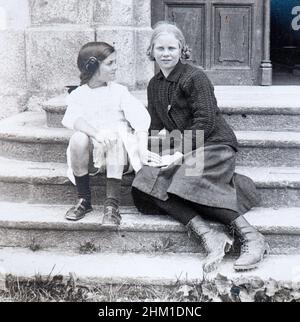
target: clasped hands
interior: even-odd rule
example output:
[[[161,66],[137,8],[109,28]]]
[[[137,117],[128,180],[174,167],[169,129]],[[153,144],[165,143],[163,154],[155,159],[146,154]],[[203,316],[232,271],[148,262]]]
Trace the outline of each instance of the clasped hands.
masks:
[[[118,141],[118,136],[116,132],[109,130],[99,130],[96,134],[95,139],[97,142],[103,145],[107,148],[109,148]]]

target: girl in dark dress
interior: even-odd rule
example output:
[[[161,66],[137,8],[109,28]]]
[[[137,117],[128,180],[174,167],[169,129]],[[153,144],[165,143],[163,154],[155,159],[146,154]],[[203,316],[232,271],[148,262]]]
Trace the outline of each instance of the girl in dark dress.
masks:
[[[235,162],[238,145],[235,134],[223,117],[217,105],[213,86],[204,72],[200,69],[183,62],[191,55],[182,33],[174,24],[166,22],[159,22],[154,28],[148,52],[150,59],[155,60],[161,71],[151,79],[147,88],[148,100],[148,108],[151,118],[150,130],[160,131],[165,128],[168,132],[177,131],[181,136],[181,142],[175,146],[174,151],[183,152],[182,158],[164,167],[146,165],[137,173],[133,183],[132,192],[135,204],[141,212],[153,211],[154,207],[158,210],[171,216],[185,225],[190,232],[200,239],[208,255],[203,266],[204,271],[210,271],[215,269],[233,243],[225,233],[209,225],[208,221],[214,220],[232,228],[239,237],[242,243],[240,256],[234,264],[235,270],[247,270],[256,267],[268,249],[265,239],[254,227],[250,225],[242,215],[251,208],[258,205],[259,199],[254,184],[250,178],[235,173]]]

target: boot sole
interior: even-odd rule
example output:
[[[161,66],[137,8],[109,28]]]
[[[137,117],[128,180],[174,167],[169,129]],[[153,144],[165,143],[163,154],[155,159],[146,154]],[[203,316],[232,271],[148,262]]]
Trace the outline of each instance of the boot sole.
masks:
[[[103,218],[102,221],[101,225],[105,226],[109,226],[111,225],[116,226],[120,226],[122,219],[118,220],[120,221],[112,220],[107,220],[107,218]]]
[[[66,219],[70,221],[76,221],[80,220],[85,217],[86,214],[94,210],[92,209],[90,209],[86,211],[82,216],[78,217],[65,216],[65,220]]]
[[[270,249],[270,248],[268,244],[267,243],[264,251],[259,261],[253,264],[245,266],[234,266],[234,269],[237,271],[245,271],[253,269],[258,267],[258,265],[263,259],[268,253],[269,255]]]
[[[223,248],[224,250],[224,252],[219,254],[219,256],[217,256],[216,255],[215,260],[208,264],[209,263],[204,263],[202,267],[204,272],[207,273],[209,273],[213,271],[218,269],[220,263],[221,263],[225,256],[227,252],[229,252],[233,244],[233,241],[229,238],[225,240]]]
[[[209,263],[204,262],[204,264],[202,266],[203,272],[207,274],[212,272],[218,269],[220,264],[224,258],[225,254],[224,255],[220,255],[220,257],[215,259],[215,260]]]

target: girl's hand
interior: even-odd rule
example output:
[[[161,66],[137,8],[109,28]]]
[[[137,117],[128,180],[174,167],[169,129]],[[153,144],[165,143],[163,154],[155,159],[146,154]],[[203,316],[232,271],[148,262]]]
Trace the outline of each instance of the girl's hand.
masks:
[[[118,136],[117,138],[117,133],[109,130],[99,130],[96,135],[95,138],[95,139],[98,143],[102,144],[107,148],[111,147],[111,146],[117,142]]]
[[[164,155],[162,158],[162,163],[161,161],[162,167],[162,169],[166,169],[174,165],[179,164],[181,163],[183,158],[183,154],[181,152],[177,151],[176,150],[175,154],[171,155]]]
[[[141,153],[140,152],[140,157],[142,164],[155,167],[160,167],[161,165],[161,159],[160,155],[157,154],[148,150],[146,150]]]

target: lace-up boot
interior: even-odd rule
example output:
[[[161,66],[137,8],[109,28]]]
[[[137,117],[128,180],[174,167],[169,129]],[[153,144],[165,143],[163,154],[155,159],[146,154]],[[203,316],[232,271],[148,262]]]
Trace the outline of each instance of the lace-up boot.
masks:
[[[247,270],[255,268],[258,266],[259,262],[261,262],[265,254],[269,252],[269,245],[265,240],[264,236],[260,233],[252,226],[248,222],[243,216],[239,216],[238,218],[233,221],[231,225],[234,232],[236,232],[241,242],[241,248],[240,255],[234,264],[234,269],[238,271],[243,270]]]
[[[199,239],[205,250],[207,252],[207,256],[203,265],[203,270],[207,273],[217,269],[218,265],[222,260],[225,255],[225,253],[229,251],[232,245],[232,241],[223,231],[218,231],[214,228],[210,227],[200,216],[196,216],[191,220],[190,220],[186,226],[188,230],[189,234],[193,234],[197,238]]]

